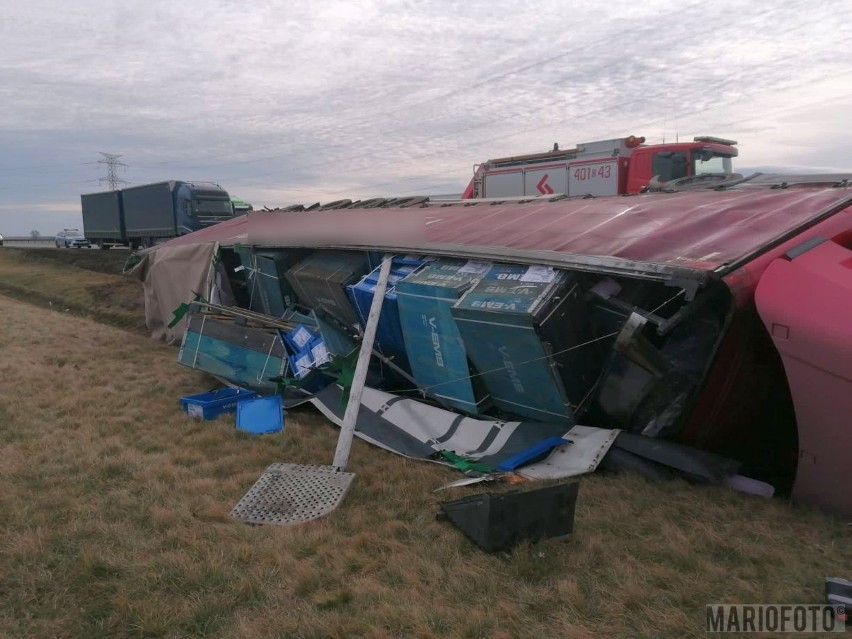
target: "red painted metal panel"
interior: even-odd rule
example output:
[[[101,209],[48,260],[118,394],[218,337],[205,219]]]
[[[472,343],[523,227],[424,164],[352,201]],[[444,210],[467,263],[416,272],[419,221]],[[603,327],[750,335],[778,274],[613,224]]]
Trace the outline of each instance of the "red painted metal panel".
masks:
[[[372,246],[403,250],[422,249],[431,243],[469,247],[493,248],[516,253],[522,262],[526,251],[545,251],[569,265],[571,256],[610,256],[630,262],[636,260],[700,270],[715,271],[756,251],[834,207],[841,207],[852,199],[848,189],[803,187],[780,189],[762,187],[718,191],[705,190],[679,193],[605,197],[592,199],[537,200],[525,203],[508,202],[496,205],[483,201],[405,208],[347,209],[308,212],[258,211],[171,241],[177,244],[217,241],[225,245],[244,242],[267,246]],[[762,271],[779,252],[773,251],[738,266],[748,272],[726,274],[726,281],[735,292],[741,288],[748,299]],[[827,226],[838,231],[852,227],[852,212],[848,208],[821,224],[819,230],[803,230],[784,245],[794,244]]]
[[[233,219],[204,228],[187,235],[175,238],[166,243],[170,246],[203,243],[218,242],[224,245],[245,244],[247,240],[248,220],[246,214]]]
[[[494,204],[483,201],[400,209],[350,209],[308,212],[256,212],[248,214],[250,243],[281,246],[333,244],[355,248],[365,245],[415,251],[431,243],[506,249],[517,252],[522,259],[524,251],[547,251],[567,259],[573,255],[608,256],[711,271],[744,256],[833,207],[851,199],[848,189],[796,188],[781,189],[755,188],[716,192],[707,190],[691,192],[529,202]]]
[[[495,175],[520,172],[524,170],[543,170],[557,168],[566,168],[569,164],[566,162],[558,162],[560,163],[539,164],[523,165],[516,167],[504,169],[496,169],[486,171],[487,175]]]
[[[799,460],[793,498],[852,517],[852,465],[849,460],[852,449],[852,277],[852,251],[830,240],[790,261],[776,259],[767,268],[757,287],[755,298],[758,310],[782,358],[794,403],[799,433]]]

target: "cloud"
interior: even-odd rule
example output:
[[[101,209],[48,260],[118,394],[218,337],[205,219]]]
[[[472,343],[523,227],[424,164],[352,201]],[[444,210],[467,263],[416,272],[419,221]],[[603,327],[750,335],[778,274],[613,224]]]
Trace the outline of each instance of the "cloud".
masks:
[[[129,168],[120,176],[136,184],[166,179],[211,179],[245,198],[273,205],[346,196],[462,190],[475,163],[490,158],[636,133],[655,141],[709,133],[739,139],[742,160],[750,165],[852,167],[837,138],[846,118],[852,57],[852,24],[839,18],[833,1],[740,4],[735,1],[567,3],[558,0],[437,2],[397,0],[304,3],[209,1],[103,3],[99,0],[34,0],[5,9],[0,37],[0,207],[71,206],[81,192],[96,190],[103,172],[97,151],[120,153]],[[79,215],[76,203],[65,214]]]
[[[41,203],[31,204],[27,206],[27,212],[65,212],[77,206],[80,202],[56,202],[54,203]],[[0,204],[0,212],[11,211],[21,213],[20,209],[18,205],[10,204]]]

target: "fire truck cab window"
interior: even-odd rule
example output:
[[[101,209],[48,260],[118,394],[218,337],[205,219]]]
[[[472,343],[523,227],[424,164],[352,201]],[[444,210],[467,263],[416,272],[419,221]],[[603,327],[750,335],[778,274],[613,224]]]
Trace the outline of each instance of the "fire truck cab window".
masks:
[[[676,152],[668,151],[654,154],[653,159],[652,174],[656,176],[662,181],[667,181],[681,178],[687,176],[687,159],[685,154],[681,152]]]

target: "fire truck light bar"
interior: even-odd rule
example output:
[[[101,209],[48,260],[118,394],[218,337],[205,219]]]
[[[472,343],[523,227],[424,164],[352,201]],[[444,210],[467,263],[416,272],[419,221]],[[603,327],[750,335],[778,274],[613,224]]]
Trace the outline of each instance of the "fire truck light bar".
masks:
[[[730,146],[738,145],[736,141],[727,139],[709,136],[699,136],[694,138],[694,142],[715,143]]]

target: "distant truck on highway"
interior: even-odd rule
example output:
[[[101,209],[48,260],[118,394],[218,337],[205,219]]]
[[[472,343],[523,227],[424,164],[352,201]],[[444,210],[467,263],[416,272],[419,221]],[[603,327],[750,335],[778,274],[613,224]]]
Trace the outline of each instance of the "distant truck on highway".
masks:
[[[238,197],[232,195],[231,200],[235,216],[244,215],[253,210],[253,205],[245,201]]]
[[[183,235],[234,217],[234,209],[229,194],[217,184],[204,182],[167,181],[131,187],[119,190],[81,195],[84,234],[91,244],[104,249],[114,246],[149,247],[164,240]]]

